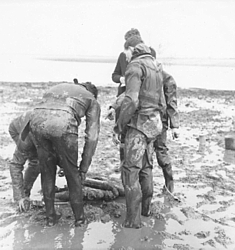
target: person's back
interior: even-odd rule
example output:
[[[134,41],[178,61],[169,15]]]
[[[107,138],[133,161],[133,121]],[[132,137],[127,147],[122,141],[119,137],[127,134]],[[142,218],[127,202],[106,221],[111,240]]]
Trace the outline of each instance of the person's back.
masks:
[[[152,56],[151,56],[149,47],[142,43],[136,46],[131,61],[128,65],[126,71],[125,77],[127,81],[127,86],[124,101],[128,98],[131,100],[133,108],[135,111],[132,117],[125,114],[127,112],[122,112],[122,116],[127,116],[125,117],[121,117],[119,121],[120,123],[124,120],[131,119],[130,123],[127,125],[135,128],[144,133],[147,137],[154,138],[158,132],[161,128],[161,122],[157,122],[160,118],[160,114],[165,108],[165,103],[163,95],[162,80],[159,73],[157,73],[157,69]],[[120,129],[120,126],[124,127],[128,122],[124,122],[125,124],[118,124]],[[160,127],[155,127],[159,125]],[[148,117],[151,116],[151,119]]]
[[[70,198],[70,202],[75,218],[75,225],[78,226],[85,221],[83,208],[82,183],[90,165],[97,145],[100,126],[100,106],[96,99],[97,95],[97,89],[92,83],[85,83],[83,84],[60,84],[51,88],[45,93],[42,101],[34,110],[29,123],[30,129],[37,145],[37,150],[39,159],[41,166],[43,197],[46,205],[47,224],[52,225],[56,223],[59,217],[55,212],[54,206],[55,180],[56,166],[59,165],[64,171],[69,188]],[[85,140],[81,162],[77,167],[78,155],[78,127],[81,122],[81,118],[86,116]]]

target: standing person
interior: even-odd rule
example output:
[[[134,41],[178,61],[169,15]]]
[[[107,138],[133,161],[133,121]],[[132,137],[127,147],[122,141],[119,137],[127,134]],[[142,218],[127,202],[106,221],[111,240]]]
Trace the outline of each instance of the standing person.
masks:
[[[125,85],[125,72],[128,64],[130,60],[130,54],[127,54],[123,52],[121,52],[119,56],[113,73],[112,74],[112,81],[119,84],[118,89],[117,97],[123,93],[124,93],[126,88]],[[132,36],[137,36],[141,37],[140,33],[138,29],[132,28],[125,33],[124,37],[125,41],[131,37]],[[124,139],[125,135],[123,133],[120,137],[121,141],[119,148],[120,160],[120,165],[122,165],[124,158],[124,148],[123,150]],[[120,167],[117,168],[119,169],[114,170],[117,172],[119,171]],[[116,120],[117,118],[117,113],[116,115]]]
[[[122,52],[119,55],[114,71],[112,74],[112,78],[113,82],[118,83],[118,85],[119,83],[117,97],[125,91],[125,73],[127,65],[130,60],[130,58],[126,56],[126,53]],[[132,28],[126,32],[124,37],[125,39],[125,41],[132,36],[137,36],[141,37],[140,33],[138,29]]]
[[[25,141],[21,141],[20,134],[21,132],[30,117],[31,111],[28,111],[19,116],[12,120],[9,126],[9,133],[11,137],[14,141],[16,145],[16,148],[14,152],[13,157],[9,165],[12,182],[13,192],[13,197],[14,201],[18,203],[20,211],[27,211],[29,207],[30,203],[29,199],[31,190],[35,181],[40,173],[36,148],[33,143],[32,138],[30,132]],[[23,175],[24,165],[28,159],[28,166],[25,171],[24,176]]]
[[[153,179],[152,174],[153,162],[152,158],[153,148],[153,142],[160,133],[162,129],[161,114],[165,107],[165,102],[163,95],[162,81],[158,72],[149,48],[143,42],[140,36],[131,36],[126,42],[124,46],[127,54],[131,54],[131,60],[127,67],[125,75],[126,88],[124,100],[122,102],[118,119],[115,126],[114,131],[119,135],[126,129],[125,143],[124,148],[124,162],[121,169],[121,175],[125,193],[127,211],[126,212],[126,218],[124,223],[124,227],[133,228],[139,228],[142,226],[141,219],[141,215],[146,216],[150,216],[150,206],[153,193]]]
[[[178,127],[179,129],[179,116],[177,106],[177,86],[175,81],[173,77],[163,70],[161,70],[162,77],[163,81],[163,90],[166,103],[166,111],[162,117],[163,129],[161,134],[157,138],[154,142],[154,148],[156,155],[157,161],[159,165],[162,169],[165,181],[164,188],[168,191],[172,193],[174,192],[174,183],[173,179],[172,166],[170,157],[168,153],[168,149],[166,144],[168,127],[170,127],[173,139],[178,138],[179,134]]]
[[[46,209],[47,225],[54,225],[58,220],[60,216],[56,214],[54,206],[56,167],[58,165],[63,168],[69,190],[70,202],[75,218],[75,226],[79,226],[85,222],[83,203],[82,185],[96,149],[100,127],[100,106],[97,100],[97,96],[98,92],[96,87],[89,82],[76,84],[59,84],[49,89],[44,95],[43,101],[33,111],[29,122],[22,133],[22,139],[26,135],[30,129],[36,146],[41,169],[41,178],[43,194]],[[78,128],[84,116],[86,118],[85,139],[81,162],[77,167],[78,155]]]
[[[177,106],[177,86],[175,81],[172,76],[162,69],[162,65],[156,62],[158,69],[160,72],[163,82],[163,89],[164,95],[166,102],[166,111],[162,117],[163,127],[162,133],[158,136],[154,143],[154,148],[156,155],[157,161],[159,165],[162,169],[165,182],[164,188],[165,188],[172,193],[174,192],[174,185],[172,167],[171,161],[166,143],[167,137],[167,131],[170,126],[173,139],[178,138],[179,134],[178,127],[179,129],[179,116]],[[124,63],[122,64],[118,60],[115,70],[113,74],[116,78],[114,79],[118,80],[118,76],[120,76],[120,67],[117,65],[122,65],[122,72],[125,72],[126,68]],[[119,113],[120,100],[118,100],[118,106],[117,103],[110,106],[110,108],[116,109],[116,117]],[[125,37],[131,37],[133,33],[140,34],[137,29],[132,29],[126,33]],[[156,60],[156,53],[154,49],[150,47],[151,54]],[[123,154],[121,146],[120,148],[120,155],[121,163],[123,160]],[[123,58],[124,56],[127,62],[130,57],[130,55],[126,57],[126,54],[123,51]],[[121,145],[123,144],[125,136],[123,134],[121,137]],[[122,97],[120,98],[117,99],[123,99]]]

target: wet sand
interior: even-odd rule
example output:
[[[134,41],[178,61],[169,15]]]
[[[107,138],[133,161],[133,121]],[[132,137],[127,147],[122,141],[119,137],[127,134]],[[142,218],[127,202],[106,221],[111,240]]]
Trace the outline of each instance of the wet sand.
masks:
[[[154,195],[152,207],[153,215],[147,219],[143,217],[144,227],[139,230],[122,228],[122,223],[125,217],[125,203],[123,199],[118,199],[111,202],[86,202],[85,210],[89,223],[81,228],[73,228],[74,219],[69,204],[56,205],[56,209],[63,213],[62,218],[57,225],[51,228],[45,227],[45,212],[43,207],[32,206],[28,213],[18,213],[12,202],[11,180],[7,164],[14,151],[14,144],[8,133],[8,126],[11,120],[25,110],[29,109],[36,102],[40,100],[44,91],[55,83],[0,83],[1,116],[0,129],[0,181],[0,249],[7,249],[147,249],[177,249],[181,250],[194,249],[235,249],[235,151],[225,150],[224,139],[235,128],[234,124],[235,110],[234,91],[218,91],[199,89],[179,89],[178,93],[180,117],[180,138],[172,141],[170,130],[168,136],[168,144],[174,168],[175,190],[175,196],[180,200],[175,200],[172,196],[162,193],[163,179],[162,172],[155,161],[153,172],[154,176]],[[100,138],[96,152],[89,170],[88,176],[94,176],[114,179],[120,182],[120,174],[114,171],[119,165],[118,148],[113,145],[111,134],[113,122],[105,119],[109,105],[115,98],[116,88],[99,87],[99,100],[102,109]],[[41,190],[39,177],[33,188],[31,198],[35,201],[42,201]],[[79,153],[82,149],[84,133],[84,124],[80,128],[79,141],[80,139]],[[58,177],[56,184],[61,187],[66,184],[64,178]]]

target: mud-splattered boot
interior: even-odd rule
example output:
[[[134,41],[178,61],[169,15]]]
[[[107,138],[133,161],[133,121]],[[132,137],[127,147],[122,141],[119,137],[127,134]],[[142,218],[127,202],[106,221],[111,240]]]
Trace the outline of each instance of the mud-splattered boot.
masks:
[[[61,218],[62,214],[58,214],[56,213],[51,216],[47,217],[47,221],[46,225],[49,227],[51,227],[55,225],[59,220]]]
[[[46,198],[44,194],[44,198],[46,213],[46,225],[49,227],[54,226],[58,221],[62,215],[61,214],[57,214],[54,207],[54,199],[50,198]]]
[[[79,227],[83,225],[83,224],[87,224],[87,221],[84,214],[83,202],[78,202],[80,203],[71,203],[71,206],[74,214],[75,220],[75,227]]]
[[[173,177],[172,168],[171,164],[169,164],[163,167],[163,173],[165,180],[165,185],[169,192],[173,193],[174,191],[174,182]]]
[[[124,227],[129,228],[133,228],[137,229],[142,227],[140,212],[141,214],[141,204],[142,196],[140,190],[134,186],[130,187],[125,186],[126,206],[126,210],[127,208],[126,214],[126,218],[123,224]]]
[[[149,217],[151,214],[150,208],[152,197],[150,197],[144,198],[143,196],[142,203],[142,208],[141,215],[147,217]]]

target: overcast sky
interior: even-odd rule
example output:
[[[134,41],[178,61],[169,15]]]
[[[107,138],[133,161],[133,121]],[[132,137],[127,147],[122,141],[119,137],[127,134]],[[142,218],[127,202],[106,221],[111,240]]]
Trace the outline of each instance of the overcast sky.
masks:
[[[0,0],[0,54],[21,54],[45,56],[74,56],[78,55],[101,56],[116,56],[123,49],[124,37],[125,32],[132,27],[138,28],[145,43],[152,46],[158,51],[160,56],[187,57],[196,57],[235,58],[235,1],[231,0],[142,0],[51,0]]]

